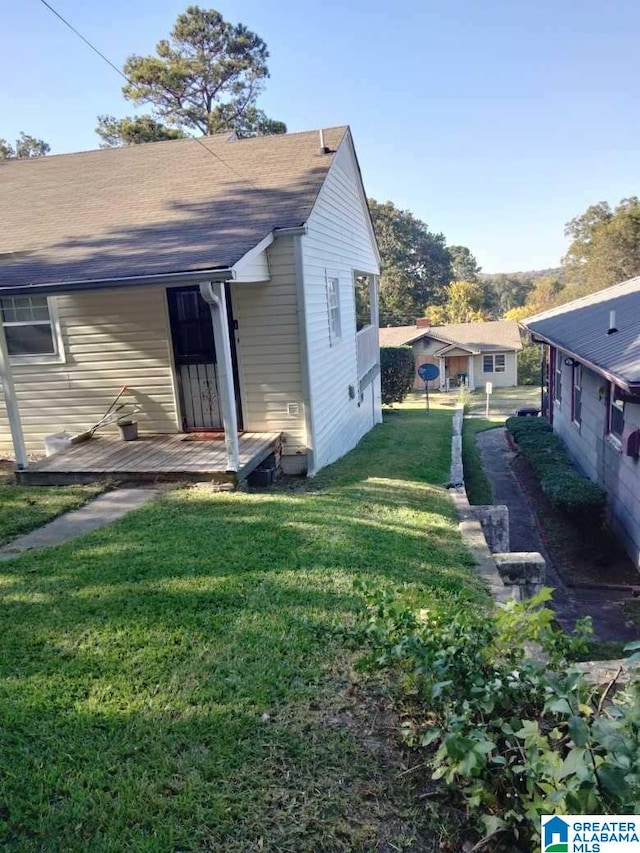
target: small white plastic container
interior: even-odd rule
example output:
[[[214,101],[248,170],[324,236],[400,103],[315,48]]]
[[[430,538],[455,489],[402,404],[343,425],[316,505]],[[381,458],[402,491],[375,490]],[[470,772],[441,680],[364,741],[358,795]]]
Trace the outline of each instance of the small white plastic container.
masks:
[[[44,438],[45,455],[48,457],[67,449],[73,442],[74,435],[67,432],[58,433],[49,435]]]

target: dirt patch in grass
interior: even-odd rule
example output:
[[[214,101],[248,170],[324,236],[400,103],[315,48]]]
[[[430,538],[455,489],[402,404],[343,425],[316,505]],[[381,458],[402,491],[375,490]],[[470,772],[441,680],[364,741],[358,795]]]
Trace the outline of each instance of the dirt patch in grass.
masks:
[[[254,804],[245,824],[237,825],[238,842],[228,839],[223,849],[235,852],[273,850],[290,852],[311,851],[397,853],[438,853],[463,849],[464,840],[474,835],[465,817],[448,804],[445,788],[429,781],[422,756],[404,746],[399,739],[400,720],[390,691],[386,685],[365,680],[352,670],[350,660],[342,659],[342,676],[328,682],[314,700],[277,710],[265,724],[271,731],[273,743],[268,771],[274,778],[262,780],[261,786],[266,795]]]
[[[556,567],[567,585],[602,585],[627,586],[640,584],[640,575],[612,533],[606,528],[591,536],[585,536],[585,533],[558,512],[543,493],[533,469],[521,456],[517,456],[513,461],[513,470],[534,510],[538,520],[540,535]]]

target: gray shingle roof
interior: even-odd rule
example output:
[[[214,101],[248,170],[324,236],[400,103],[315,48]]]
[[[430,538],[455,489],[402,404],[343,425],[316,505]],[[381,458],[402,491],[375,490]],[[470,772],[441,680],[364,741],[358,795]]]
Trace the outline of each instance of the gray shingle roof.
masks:
[[[522,347],[518,325],[516,321],[503,320],[479,323],[448,324],[423,328],[412,326],[380,328],[380,344],[385,345],[399,345],[411,343],[426,336],[431,336],[446,343],[459,344],[476,352],[488,352],[510,350],[520,350]]]
[[[190,139],[0,163],[0,207],[3,221],[0,231],[0,288],[26,284],[92,280],[230,267],[275,228],[295,227],[306,222],[334,155],[320,153],[318,131],[284,135],[232,141],[228,133],[202,139],[205,146]],[[345,126],[324,130],[324,143],[334,152],[349,131]]]
[[[628,385],[640,384],[640,276],[524,320],[522,325],[531,332],[544,338],[553,344],[584,360]],[[615,310],[617,332],[608,335],[610,310]]]

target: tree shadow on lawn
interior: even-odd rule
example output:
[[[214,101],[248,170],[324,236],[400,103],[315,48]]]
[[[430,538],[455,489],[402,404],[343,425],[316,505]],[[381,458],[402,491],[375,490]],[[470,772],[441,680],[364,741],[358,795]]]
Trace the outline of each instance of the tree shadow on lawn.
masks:
[[[329,826],[344,822],[354,794],[346,792],[363,757],[359,740],[341,729],[313,739],[295,728],[265,725],[261,715],[310,701],[334,675],[339,645],[323,628],[350,621],[363,600],[353,589],[354,578],[368,578],[383,585],[413,583],[426,605],[455,607],[486,600],[458,534],[447,493],[426,481],[441,470],[433,462],[425,479],[416,478],[414,459],[404,472],[386,453],[386,445],[413,439],[380,431],[370,441],[382,457],[379,465],[363,466],[355,454],[309,493],[217,494],[198,489],[174,492],[86,538],[4,563],[0,575],[4,597],[0,697],[2,803],[0,835],[6,849],[135,850],[256,850],[260,833],[276,837],[281,850],[357,850],[356,835],[324,839]],[[275,829],[289,819],[307,827],[303,836]],[[306,793],[300,791],[299,762],[303,763]],[[276,809],[272,800],[278,787],[284,792]]]

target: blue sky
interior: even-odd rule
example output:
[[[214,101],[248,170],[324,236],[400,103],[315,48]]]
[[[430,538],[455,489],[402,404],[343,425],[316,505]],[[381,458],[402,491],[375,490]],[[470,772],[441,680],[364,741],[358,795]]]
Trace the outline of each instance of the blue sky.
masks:
[[[241,21],[261,35],[269,45],[271,77],[259,104],[272,116],[284,120],[292,131],[349,123],[353,130],[368,194],[410,209],[453,244],[468,245],[488,273],[556,266],[565,249],[564,223],[590,204],[640,193],[640,4],[635,0],[424,0],[306,3],[299,0],[220,0],[214,4],[230,21]],[[0,136],[12,139],[22,130],[48,140],[55,153],[98,147],[94,129],[98,113],[121,115],[133,112],[120,93],[122,80],[35,0],[23,0],[3,7],[0,35]],[[186,0],[53,0],[53,5],[119,66],[130,53],[151,53],[158,38],[166,36]]]

